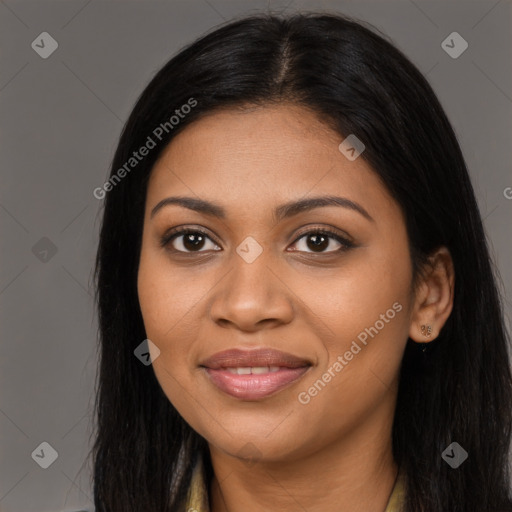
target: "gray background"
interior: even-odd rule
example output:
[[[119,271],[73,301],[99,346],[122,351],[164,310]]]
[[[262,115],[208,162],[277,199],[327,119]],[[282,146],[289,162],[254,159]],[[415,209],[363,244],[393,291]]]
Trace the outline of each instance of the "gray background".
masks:
[[[230,17],[268,9],[268,1],[189,0],[158,2],[98,1],[31,1],[0,0],[0,72],[1,154],[0,222],[1,232],[0,311],[1,338],[0,359],[0,512],[93,510],[89,463],[86,459],[93,430],[92,415],[97,354],[96,349],[97,327],[92,297],[92,269],[98,237],[100,200],[93,198],[92,190],[104,183],[122,126],[136,98],[152,76],[180,47]],[[503,192],[512,185],[511,163],[512,121],[511,1],[398,1],[396,2],[301,1],[270,2],[270,10],[290,12],[307,9],[340,11],[373,23],[393,40],[426,75],[440,99],[456,131],[469,166],[494,257],[501,272],[503,293],[512,296],[511,241],[512,202]],[[461,34],[470,46],[457,60],[450,57],[440,45],[453,30]],[[48,59],[42,59],[30,45],[44,31],[50,33],[60,46]],[[45,441],[58,452],[58,459],[45,470],[30,455]],[[507,325],[511,309],[507,301]]]

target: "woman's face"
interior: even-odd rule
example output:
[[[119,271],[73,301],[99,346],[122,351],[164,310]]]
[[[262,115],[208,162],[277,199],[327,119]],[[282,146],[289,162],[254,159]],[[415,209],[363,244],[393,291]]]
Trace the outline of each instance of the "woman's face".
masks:
[[[310,112],[298,106],[284,105],[247,110],[216,112],[190,125],[174,138],[155,165],[148,185],[138,281],[138,293],[147,336],[161,351],[152,364],[160,386],[184,419],[216,449],[235,456],[288,461],[329,447],[344,439],[362,436],[367,440],[388,435],[394,411],[399,368],[410,328],[413,305],[412,269],[404,220],[400,208],[362,157],[350,161],[338,147],[343,138],[328,128]],[[188,205],[160,201],[179,197],[191,200]],[[170,230],[187,232],[161,243]],[[338,202],[322,206],[319,198],[338,198]]]

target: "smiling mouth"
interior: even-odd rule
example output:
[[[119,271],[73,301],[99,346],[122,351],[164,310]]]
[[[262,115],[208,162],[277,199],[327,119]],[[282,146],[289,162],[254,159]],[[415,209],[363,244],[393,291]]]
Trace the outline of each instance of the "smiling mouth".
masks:
[[[203,362],[200,366],[205,370],[210,382],[223,392],[237,399],[252,401],[259,400],[275,394],[290,386],[302,377],[312,366],[310,362],[292,355],[272,349],[244,350],[234,349],[216,354]]]
[[[273,395],[287,387],[299,379],[307,372],[310,366],[291,369],[282,367],[271,371],[261,367],[249,368],[230,368],[215,370],[208,368],[206,370],[211,382],[222,391],[236,398],[244,400],[258,400]],[[253,369],[260,373],[252,373]]]

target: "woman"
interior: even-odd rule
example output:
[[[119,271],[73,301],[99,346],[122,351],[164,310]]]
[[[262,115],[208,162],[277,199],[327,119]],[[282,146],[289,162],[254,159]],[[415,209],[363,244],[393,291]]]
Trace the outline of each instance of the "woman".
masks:
[[[438,100],[423,76],[396,48],[362,24],[341,16],[309,13],[289,17],[253,16],[227,24],[186,47],[160,70],[141,95],[122,133],[108,182],[94,193],[106,199],[96,269],[101,341],[94,481],[96,511],[257,511],[261,510],[454,512],[511,510],[508,468],[511,416],[511,376],[503,316],[478,208],[460,147]]]

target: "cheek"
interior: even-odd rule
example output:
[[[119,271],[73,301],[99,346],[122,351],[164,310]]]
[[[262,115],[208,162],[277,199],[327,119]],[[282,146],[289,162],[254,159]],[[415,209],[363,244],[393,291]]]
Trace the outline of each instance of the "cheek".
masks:
[[[408,335],[410,322],[412,269],[408,255],[407,247],[404,243],[403,247],[385,252],[382,248],[372,249],[373,254],[361,254],[354,257],[346,271],[338,270],[319,293],[318,284],[316,288],[305,284],[302,296],[309,307],[322,321],[326,328],[326,333],[322,340],[326,353],[322,362],[324,372],[342,357],[343,370],[337,364],[336,381],[347,381],[345,385],[350,386],[372,379],[380,379],[387,385],[396,378]]]
[[[198,287],[198,282],[193,278],[188,281],[180,277],[181,273],[172,268],[164,248],[153,248],[149,240],[144,239],[142,246],[138,272],[138,298],[148,337],[151,334],[162,343],[166,344],[182,321],[187,321],[187,314],[201,298],[201,291]]]
[[[200,334],[201,324],[200,319],[205,317],[201,310],[208,292],[215,284],[215,276],[206,270],[185,271],[172,268],[164,253],[149,249],[145,251],[143,246],[138,274],[138,296],[147,338],[151,340],[160,350],[160,356],[152,363],[155,373],[164,391],[174,404],[178,396],[183,393],[183,388],[192,388],[190,369],[197,366],[197,340],[205,337]]]
[[[308,303],[313,311],[318,312],[330,330],[330,334],[323,338],[323,344],[326,352],[318,368],[298,391],[302,393],[297,399],[310,419],[315,418],[313,428],[321,428],[326,437],[336,438],[340,432],[363,422],[363,418],[389,403],[391,390],[398,381],[399,370],[409,329],[410,295],[410,276],[407,264],[390,258],[371,265],[353,266],[349,274],[339,273],[337,279],[333,279],[322,294],[310,292]]]
[[[160,358],[174,360],[179,353],[179,348],[186,345],[186,340],[180,339],[187,331],[182,332],[179,328],[182,322],[186,322],[186,316],[191,307],[190,303],[195,299],[189,292],[194,287],[188,287],[184,289],[169,270],[164,258],[149,249],[145,249],[143,245],[138,273],[138,297],[147,337],[161,350]]]
[[[189,392],[194,388],[189,371],[192,357],[191,347],[198,336],[198,322],[193,320],[194,306],[199,302],[201,295],[190,282],[186,286],[176,278],[177,274],[170,272],[166,262],[147,251],[141,255],[138,277],[138,296],[147,338],[151,340],[160,350],[160,354],[152,363],[153,370],[162,390],[172,404],[187,421],[197,421]]]

